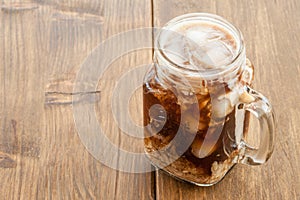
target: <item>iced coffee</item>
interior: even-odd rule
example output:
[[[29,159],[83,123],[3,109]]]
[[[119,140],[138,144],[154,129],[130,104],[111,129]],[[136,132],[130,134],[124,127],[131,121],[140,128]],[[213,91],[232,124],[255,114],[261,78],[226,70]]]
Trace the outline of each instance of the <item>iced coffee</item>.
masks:
[[[201,185],[210,185],[220,181],[233,165],[239,153],[236,143],[247,133],[248,119],[248,114],[243,110],[241,102],[251,102],[255,99],[244,91],[244,86],[252,83],[252,67],[250,63],[246,63],[245,53],[239,37],[227,27],[214,21],[196,20],[190,19],[167,25],[166,29],[162,30],[156,41],[158,47],[155,51],[153,68],[146,74],[143,89],[145,137],[144,141],[147,154],[152,163],[177,178]],[[247,66],[247,72],[244,71]]]

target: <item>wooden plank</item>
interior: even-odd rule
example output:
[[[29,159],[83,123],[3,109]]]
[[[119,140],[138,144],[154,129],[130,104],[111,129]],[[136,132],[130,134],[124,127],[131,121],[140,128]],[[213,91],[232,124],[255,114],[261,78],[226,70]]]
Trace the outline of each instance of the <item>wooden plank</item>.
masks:
[[[101,1],[93,0],[76,1],[36,0],[12,3],[8,0],[0,2],[0,150],[0,199],[154,199],[153,186],[153,173],[136,174],[120,172],[103,165],[88,152],[78,136],[74,122],[72,108],[70,102],[75,76],[84,60],[98,44],[114,34],[133,29],[151,26],[151,1],[129,0],[124,1],[112,0]],[[110,91],[115,85],[116,81],[124,72],[142,63],[151,63],[151,50],[147,49],[124,56],[113,64],[111,73],[106,74],[105,87]],[[111,120],[102,120],[104,128],[114,130],[106,133],[111,142],[129,151],[137,151],[141,148],[136,140],[129,142],[120,130],[118,135],[111,135],[119,129]],[[131,106],[135,107],[141,103],[141,96],[136,96],[132,101]],[[132,117],[139,120],[140,112],[132,112]],[[112,116],[108,114],[99,114],[99,119]],[[106,101],[106,96],[101,96],[102,100]],[[137,42],[143,39],[136,37]],[[104,89],[100,82],[99,88]]]
[[[228,0],[224,1],[210,0],[179,0],[175,1],[167,0],[154,0],[154,26],[161,26],[169,20],[176,16],[186,13],[193,12],[206,12],[215,13],[224,17],[234,24],[242,31],[246,44],[247,54],[255,66],[255,79],[254,88],[261,92],[270,99],[276,111],[278,124],[277,124],[276,147],[273,155],[266,165],[256,167],[252,167],[241,165],[236,166],[223,181],[216,185],[208,188],[203,188],[180,182],[160,172],[156,173],[157,185],[157,199],[279,199],[299,199],[300,195],[299,170],[300,161],[299,158],[300,152],[299,145],[300,137],[298,133],[300,129],[299,120],[299,115],[300,109],[298,105],[300,101],[300,94],[299,78],[300,66],[299,62],[300,56],[300,36],[299,38],[300,26],[299,22],[300,16],[300,6],[299,1],[295,0],[288,1],[282,0],[258,0],[240,1]]]

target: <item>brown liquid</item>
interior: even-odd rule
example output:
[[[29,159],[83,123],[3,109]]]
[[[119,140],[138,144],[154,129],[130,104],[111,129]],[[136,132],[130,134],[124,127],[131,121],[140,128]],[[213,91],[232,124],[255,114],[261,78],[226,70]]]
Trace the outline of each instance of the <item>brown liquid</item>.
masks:
[[[179,158],[164,168],[168,172],[184,180],[188,180],[196,183],[205,184],[214,183],[220,180],[233,165],[232,160],[236,155],[237,151],[235,146],[235,130],[236,126],[235,111],[238,108],[235,108],[227,114],[223,120],[215,119],[212,118],[211,97],[215,91],[205,94],[196,94],[200,111],[200,118],[197,133],[191,133],[186,125],[180,128],[181,120],[187,120],[182,123],[193,123],[194,116],[195,104],[188,105],[184,110],[189,113],[187,119],[181,119],[181,115],[182,109],[175,94],[170,90],[162,88],[160,84],[156,83],[155,78],[143,85],[144,93],[144,125],[149,127],[145,129],[145,139],[144,139],[146,151],[154,164],[159,166],[165,164],[169,157],[176,155],[180,156]],[[172,156],[163,154],[155,155],[151,153],[166,147],[171,142],[178,133],[182,134],[180,140],[175,141]],[[156,104],[162,105],[166,112],[166,116],[160,117],[165,119],[161,121],[154,120],[160,116],[161,112],[157,111],[149,115],[150,107]],[[186,145],[183,141],[190,137],[194,137],[192,143],[186,148],[181,145]],[[208,141],[214,142],[207,147],[202,145],[204,138],[208,138]],[[229,93],[230,89],[225,84],[225,91]],[[248,121],[247,115],[245,119],[245,125]],[[154,136],[153,133],[159,131]],[[217,135],[218,131],[222,133]],[[202,151],[199,153],[200,147]],[[183,152],[181,151],[187,149]]]

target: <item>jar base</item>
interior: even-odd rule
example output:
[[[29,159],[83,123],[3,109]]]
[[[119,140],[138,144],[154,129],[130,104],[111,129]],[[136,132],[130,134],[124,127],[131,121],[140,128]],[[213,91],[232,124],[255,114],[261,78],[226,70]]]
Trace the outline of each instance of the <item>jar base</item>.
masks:
[[[162,168],[160,168],[156,166],[153,164],[152,164],[155,168],[159,170],[165,174],[181,182],[194,185],[202,187],[209,187],[215,185],[223,180],[227,174],[231,171],[236,164],[233,164],[233,166],[218,180],[214,182],[210,183],[198,183],[194,181],[185,179],[178,177],[174,174]]]

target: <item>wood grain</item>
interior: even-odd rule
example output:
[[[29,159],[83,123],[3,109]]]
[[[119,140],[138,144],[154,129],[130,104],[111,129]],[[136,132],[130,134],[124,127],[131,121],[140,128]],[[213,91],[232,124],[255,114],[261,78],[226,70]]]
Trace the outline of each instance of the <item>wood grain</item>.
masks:
[[[299,134],[300,127],[299,118],[300,110],[299,106],[300,98],[300,85],[298,84],[300,80],[300,52],[299,48],[300,42],[300,26],[299,22],[300,18],[300,6],[299,1],[295,0],[288,1],[282,0],[271,1],[267,0],[234,1],[234,0],[219,1],[215,0],[179,0],[175,1],[167,0],[154,0],[154,26],[161,26],[173,17],[186,13],[195,12],[206,12],[215,13],[224,17],[234,24],[242,31],[246,44],[246,50],[248,56],[255,66],[255,79],[254,88],[261,92],[270,99],[274,107],[278,122],[277,126],[276,145],[274,153],[268,163],[262,166],[254,167],[239,165],[232,170],[223,181],[213,187],[203,188],[180,182],[160,172],[156,173],[157,183],[157,199],[279,199],[300,199],[300,179],[299,166],[300,162],[299,158],[300,152],[299,146],[300,138]]]
[[[298,0],[256,0],[242,1],[226,0],[222,1],[212,0],[154,0],[150,1],[142,0],[23,0],[3,0],[0,4],[0,178],[0,199],[224,199],[300,199],[300,160],[300,135],[299,115],[300,89],[299,81],[300,69],[300,23],[300,4]],[[143,152],[142,140],[128,136],[122,132],[114,121],[113,115],[109,110],[112,96],[111,92],[122,75],[131,69],[151,62],[152,53],[151,49],[138,50],[122,56],[113,62],[100,81],[96,89],[87,93],[73,94],[74,81],[83,62],[98,45],[113,35],[136,28],[162,25],[173,17],[190,12],[211,12],[223,16],[242,30],[246,43],[247,55],[256,67],[254,87],[270,99],[276,112],[278,124],[277,140],[274,154],[266,165],[255,167],[239,165],[232,170],[223,181],[213,187],[203,188],[180,182],[160,172],[139,174],[120,172],[102,164],[89,153],[79,137],[76,128],[71,103],[73,95],[81,95],[78,104],[95,104],[97,118],[102,125],[107,137],[113,144],[129,152]],[[141,124],[141,89],[135,92],[130,101],[131,116],[137,124]],[[127,44],[120,41],[117,45],[109,49],[118,49]],[[111,158],[121,163],[122,159],[118,154]],[[136,36],[136,43],[146,39]],[[135,75],[131,82],[137,81]]]
[[[100,1],[94,0],[74,1],[38,0],[13,2],[8,0],[0,3],[0,112],[0,199],[154,199],[152,173],[137,174],[125,173],[114,170],[102,164],[88,152],[78,136],[74,122],[71,103],[74,80],[79,69],[84,60],[98,44],[115,34],[137,28],[151,26],[151,2],[136,0],[112,0]],[[151,63],[151,50],[146,50],[123,57],[114,67],[115,71],[110,78],[121,76],[123,65],[127,70],[139,64],[141,60],[147,63]],[[122,133],[118,135],[112,135],[107,131],[107,137],[116,145],[124,143]],[[113,129],[117,126],[109,124],[107,120],[102,120],[104,129]],[[115,80],[106,83],[106,88],[110,89],[114,88]],[[133,106],[141,101],[140,96],[133,100]],[[129,150],[135,151],[138,147],[132,144]],[[139,118],[140,113],[131,113],[135,118]],[[130,143],[125,143],[124,148],[128,147]],[[96,103],[82,101],[79,103]],[[95,93],[103,99],[100,93]],[[137,42],[143,38],[136,38]]]

